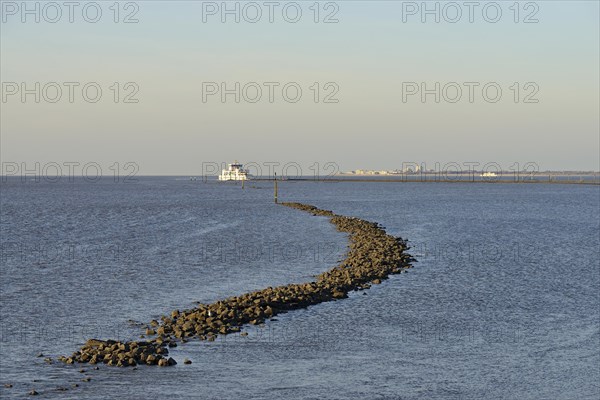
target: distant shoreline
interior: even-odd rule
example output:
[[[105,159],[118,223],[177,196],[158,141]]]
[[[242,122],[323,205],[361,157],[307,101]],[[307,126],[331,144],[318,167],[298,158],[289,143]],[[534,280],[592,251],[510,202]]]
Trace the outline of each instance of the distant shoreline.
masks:
[[[582,185],[592,185],[596,186],[600,185],[600,180],[580,180],[558,179],[549,180],[537,179],[526,179],[522,178],[518,179],[477,179],[473,180],[462,177],[458,179],[440,179],[437,177],[427,177],[430,179],[420,179],[417,175],[413,178],[394,178],[380,177],[376,178],[372,177],[359,177],[353,176],[344,178],[334,177],[312,178],[288,178],[282,179],[282,181],[315,182],[330,182],[334,183],[355,182],[392,183],[468,183],[475,184],[479,183],[486,184],[559,184]],[[249,181],[273,181],[273,178],[254,178]]]
[[[317,177],[311,176],[301,176],[291,177],[277,176],[277,180],[281,182],[303,182],[334,183],[357,182],[388,183],[473,183],[496,184],[554,184],[587,185],[600,186],[600,175],[562,175],[542,176],[484,177],[468,175],[448,175],[444,176],[423,174],[423,175],[416,174],[414,175],[395,176],[377,175],[334,175]],[[103,182],[116,182],[114,177],[106,176],[98,178],[92,181],[83,177],[72,177],[64,176],[56,178],[36,177],[4,176],[0,175],[0,184],[17,183],[25,184],[50,183],[63,183],[86,182],[91,184]],[[218,181],[217,176],[210,175],[206,176],[199,175],[195,176],[183,175],[138,175],[130,177],[120,178],[119,182],[134,183],[139,179],[150,178],[172,178],[183,181],[193,181],[198,183],[241,184],[241,181]],[[252,177],[246,181],[249,185],[252,182],[270,182],[274,180],[273,176],[262,176],[258,177]]]

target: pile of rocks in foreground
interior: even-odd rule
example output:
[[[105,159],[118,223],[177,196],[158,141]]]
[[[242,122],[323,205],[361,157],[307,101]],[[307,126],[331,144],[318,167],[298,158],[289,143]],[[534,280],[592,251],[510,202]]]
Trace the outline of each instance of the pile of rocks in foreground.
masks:
[[[156,339],[151,341],[142,341],[122,342],[111,340],[104,341],[90,338],[80,350],[76,352],[70,357],[60,357],[59,360],[69,364],[76,362],[93,364],[102,363],[112,366],[118,366],[122,367],[131,366],[135,366],[140,363],[149,365],[168,366],[175,365],[176,361],[172,358],[165,358],[168,354],[168,350],[165,343]]]
[[[350,247],[346,258],[341,264],[318,276],[314,282],[272,287],[230,298],[211,304],[201,304],[194,308],[182,311],[176,310],[169,315],[160,317],[161,322],[152,320],[146,331],[146,335],[155,337],[146,341],[119,342],[110,340],[104,341],[91,339],[78,351],[69,357],[60,357],[61,361],[68,363],[104,363],[108,365],[126,367],[140,364],[164,366],[176,365],[175,359],[168,358],[168,348],[193,338],[212,341],[218,336],[240,331],[244,324],[261,324],[266,320],[280,313],[346,297],[349,291],[369,288],[371,284],[379,284],[391,274],[396,274],[411,266],[412,258],[405,251],[409,248],[404,240],[388,235],[378,224],[359,219],[337,215],[330,211],[298,203],[280,203],[286,206],[302,210],[318,216],[327,216],[339,231],[349,233]]]

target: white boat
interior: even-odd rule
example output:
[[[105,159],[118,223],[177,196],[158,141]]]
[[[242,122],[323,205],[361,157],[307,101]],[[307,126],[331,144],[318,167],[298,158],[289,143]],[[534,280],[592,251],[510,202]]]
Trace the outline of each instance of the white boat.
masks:
[[[498,175],[494,172],[486,172],[479,175],[482,177],[497,177]]]
[[[218,177],[218,181],[239,181],[248,180],[250,177],[249,171],[244,169],[243,168],[243,164],[237,162],[228,164],[228,168],[222,170],[222,173]]]

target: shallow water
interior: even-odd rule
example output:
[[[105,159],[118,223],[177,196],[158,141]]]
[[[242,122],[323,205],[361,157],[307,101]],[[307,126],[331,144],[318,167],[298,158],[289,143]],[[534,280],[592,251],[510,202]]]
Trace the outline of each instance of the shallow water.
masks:
[[[300,202],[381,223],[389,233],[409,239],[418,262],[409,273],[397,275],[367,291],[352,293],[350,298],[284,314],[262,328],[248,327],[249,337],[230,335],[213,342],[188,342],[170,353],[180,363],[174,368],[140,367],[136,370],[99,366],[100,370],[45,363],[38,353],[53,357],[74,352],[88,337],[131,339],[142,333],[135,321],[145,322],[171,311],[269,286],[308,281],[342,259],[348,241],[327,219],[272,204],[272,188],[268,182],[252,182],[242,191],[240,185],[181,180],[170,177],[143,177],[135,183],[33,182],[8,181],[1,184],[1,224],[2,243],[0,383],[12,383],[14,388],[0,387],[1,398],[22,398],[32,388],[49,398],[145,398],[171,395],[177,398],[260,398],[333,399],[362,398],[444,399],[587,399],[599,397],[600,361],[599,271],[600,187],[567,185],[322,182],[281,182],[279,199]],[[181,362],[187,357],[194,362],[189,366]]]

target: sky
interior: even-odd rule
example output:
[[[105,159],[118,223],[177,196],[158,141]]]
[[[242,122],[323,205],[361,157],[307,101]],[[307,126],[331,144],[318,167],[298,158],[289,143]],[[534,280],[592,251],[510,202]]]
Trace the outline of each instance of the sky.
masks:
[[[25,170],[72,163],[100,165],[106,175],[112,166],[135,165],[137,175],[200,175],[213,165],[236,160],[265,166],[297,163],[305,176],[334,165],[337,170],[401,168],[403,163],[419,163],[432,170],[436,164],[494,163],[506,170],[532,165],[542,170],[600,170],[599,91],[599,1],[471,2],[442,2],[368,1],[226,2],[181,1],[122,1],[77,2],[72,11],[61,2],[31,2],[25,3],[1,1],[0,70],[2,85],[0,155],[4,175],[16,167]]]

